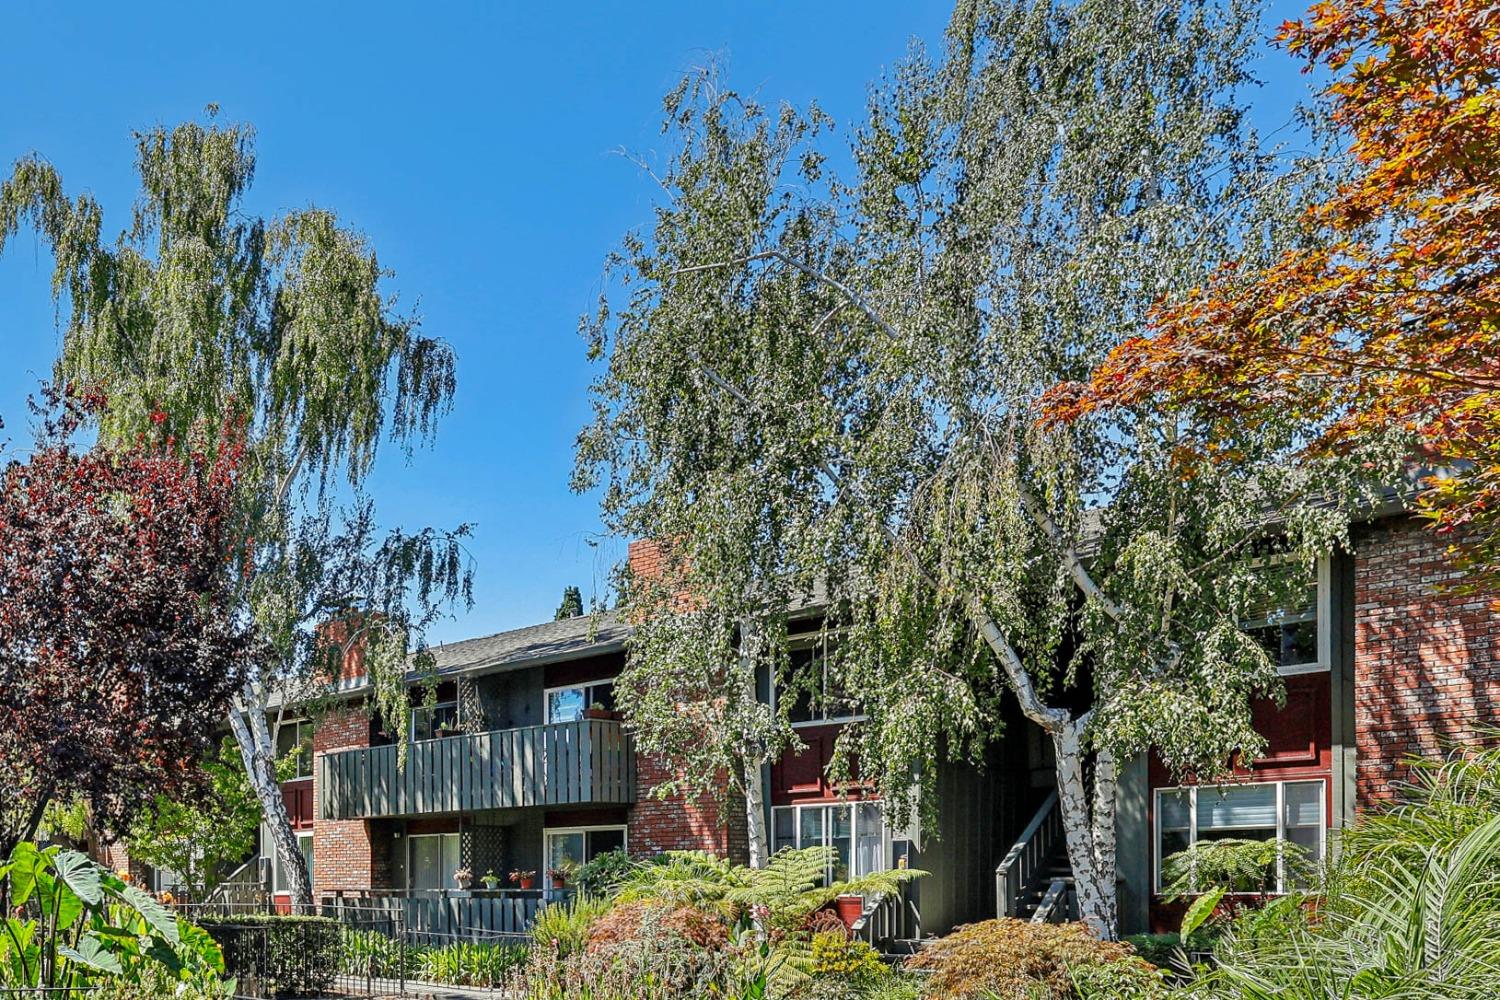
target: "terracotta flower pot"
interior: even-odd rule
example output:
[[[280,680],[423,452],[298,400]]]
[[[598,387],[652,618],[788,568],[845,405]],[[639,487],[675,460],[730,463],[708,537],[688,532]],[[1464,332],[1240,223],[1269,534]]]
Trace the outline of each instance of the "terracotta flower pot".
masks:
[[[566,888],[566,881],[565,877],[559,876],[553,876],[551,879],[551,887],[555,890],[560,890]]]
[[[519,880],[519,888],[523,890],[532,890],[535,886],[535,877],[523,878]]]
[[[852,930],[855,924],[863,914],[864,908],[864,898],[857,895],[843,895],[836,898],[835,903],[835,910],[839,917],[848,929]]]

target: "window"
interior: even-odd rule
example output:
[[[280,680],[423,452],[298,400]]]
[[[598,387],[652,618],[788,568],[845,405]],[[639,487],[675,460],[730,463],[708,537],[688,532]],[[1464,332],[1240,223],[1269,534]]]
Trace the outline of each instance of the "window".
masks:
[[[1321,780],[1157,789],[1156,794],[1156,888],[1159,893],[1163,889],[1162,869],[1164,860],[1198,842],[1232,838],[1244,840],[1275,840],[1300,845],[1310,860],[1321,860],[1325,847],[1325,782]],[[1277,892],[1289,891],[1284,863],[1277,874]]]
[[[457,734],[457,701],[445,701],[429,706],[416,706],[411,709],[412,742],[434,739]]]
[[[1257,640],[1284,675],[1329,670],[1330,659],[1327,604],[1328,560],[1320,559],[1315,573],[1308,577],[1301,564],[1283,557],[1274,557],[1259,562],[1258,567],[1267,585],[1267,592],[1241,623],[1241,628]]]
[[[626,849],[626,828],[621,826],[546,830],[545,835],[545,862],[548,870],[559,869],[565,870],[592,860],[601,854]]]
[[[278,761],[295,754],[295,769],[292,778],[310,777],[313,772],[313,738],[314,724],[309,720],[284,721],[277,727],[276,740],[276,754]]]
[[[584,717],[584,711],[597,704],[608,710],[613,710],[615,705],[613,681],[609,680],[588,684],[547,689],[545,693],[545,712],[544,721],[549,724],[578,721]]]
[[[838,679],[829,671],[826,657],[818,654],[814,649],[794,650],[791,654],[791,672],[798,680],[798,688],[793,691],[781,691],[780,698],[791,701],[787,707],[787,717],[794,726],[823,724],[836,721],[850,721],[860,717],[859,707],[856,699],[842,688]]]
[[[458,888],[454,873],[461,866],[461,850],[460,835],[456,833],[447,834],[413,835],[407,838],[409,855],[408,884],[409,889],[426,890],[453,889]]]
[[[786,848],[831,847],[834,852],[824,877],[830,882],[847,880],[889,868],[884,847],[886,838],[880,806],[874,801],[774,807],[773,812],[772,851]]]
[[[275,851],[274,844],[272,848],[273,892],[290,892],[290,880],[281,861],[279,851]],[[313,833],[298,833],[297,837],[298,845],[305,861],[310,880],[314,879]]]

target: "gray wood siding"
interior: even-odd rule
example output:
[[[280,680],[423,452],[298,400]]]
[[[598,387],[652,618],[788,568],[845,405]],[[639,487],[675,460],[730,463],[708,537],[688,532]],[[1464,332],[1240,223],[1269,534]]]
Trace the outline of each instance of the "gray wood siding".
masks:
[[[619,722],[600,720],[581,721],[481,733],[409,744],[405,768],[398,766],[396,745],[365,748],[320,755],[317,762],[317,806],[319,819],[353,819],[575,804],[629,804],[635,802],[635,760],[630,742]]]

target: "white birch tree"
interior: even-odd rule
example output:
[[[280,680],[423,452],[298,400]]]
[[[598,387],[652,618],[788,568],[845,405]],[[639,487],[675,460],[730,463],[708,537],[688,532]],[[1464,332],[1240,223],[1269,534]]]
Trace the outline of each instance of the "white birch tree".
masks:
[[[135,135],[140,192],[128,226],[113,241],[103,235],[103,209],[88,193],[69,198],[57,170],[37,155],[21,159],[0,188],[0,251],[24,225],[33,227],[54,253],[53,285],[62,325],[57,382],[95,387],[110,399],[97,431],[103,440],[132,440],[147,427],[172,433],[185,445],[232,426],[246,447],[239,503],[242,562],[224,567],[235,589],[234,613],[255,628],[259,641],[228,719],[297,905],[312,904],[311,883],[275,778],[275,709],[325,694],[347,647],[363,644],[375,710],[395,733],[405,732],[407,671],[420,656],[422,629],[454,602],[469,600],[472,568],[462,544],[469,528],[381,531],[361,488],[384,441],[409,449],[430,439],[455,390],[455,358],[446,342],[424,335],[415,319],[398,313],[382,286],[388,275],[363,237],[325,209],[307,208],[266,220],[244,211],[243,199],[254,173],[253,131],[244,125],[220,126],[211,107],[208,122],[157,128]],[[354,623],[335,648],[318,630],[333,617]]]
[[[1304,567],[1342,536],[1364,479],[1347,468],[1248,464],[1205,470],[1189,484],[1168,472],[1177,425],[1149,414],[1117,414],[1057,430],[1038,424],[1037,400],[1055,383],[1080,376],[1114,344],[1142,332],[1152,302],[1197,284],[1230,246],[1252,256],[1288,242],[1297,173],[1261,149],[1243,116],[1257,12],[1251,3],[963,0],[954,11],[941,61],[916,51],[872,91],[868,118],[851,138],[855,176],[841,183],[825,157],[829,122],[819,111],[769,110],[724,87],[713,72],[692,75],[667,98],[665,130],[675,145],[653,176],[664,193],[649,230],[630,235],[610,261],[611,291],[584,329],[602,372],[594,386],[595,420],[580,435],[575,486],[602,489],[604,520],[622,535],[671,540],[668,581],[627,593],[644,626],[630,654],[622,700],[642,746],[667,755],[707,790],[738,760],[746,776],[794,740],[785,712],[750,703],[742,678],[769,671],[783,689],[821,690],[787,654],[788,611],[814,596],[827,607],[828,655],[818,666],[858,699],[866,721],[844,730],[833,767],[876,781],[894,816],[935,807],[935,771],[942,758],[977,759],[1008,698],[1052,741],[1067,849],[1082,915],[1103,937],[1116,934],[1115,789],[1122,761],[1151,749],[1173,770],[1211,777],[1263,748],[1249,721],[1253,699],[1281,692],[1274,664],[1237,624],[1283,583],[1255,571],[1247,558],[1276,542]],[[758,635],[754,666],[741,663],[745,633]]]

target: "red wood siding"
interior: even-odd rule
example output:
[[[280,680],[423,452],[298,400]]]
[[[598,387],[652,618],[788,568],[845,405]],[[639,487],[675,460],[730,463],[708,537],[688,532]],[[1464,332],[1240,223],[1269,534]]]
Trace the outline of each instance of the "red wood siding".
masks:
[[[798,729],[797,734],[806,746],[801,751],[789,750],[772,766],[770,796],[773,806],[863,797],[864,789],[857,786],[840,788],[828,780],[828,767],[832,760],[837,736],[843,725],[835,723]]]
[[[284,803],[294,830],[305,830],[312,829],[315,818],[315,802],[312,777],[282,782],[280,786]]]

